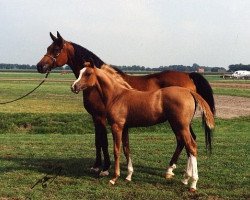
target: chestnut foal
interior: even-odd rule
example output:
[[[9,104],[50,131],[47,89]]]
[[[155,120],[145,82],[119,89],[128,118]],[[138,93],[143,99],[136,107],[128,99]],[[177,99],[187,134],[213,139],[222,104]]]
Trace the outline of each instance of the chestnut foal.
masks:
[[[80,71],[79,78],[72,84],[72,91],[77,93],[88,88],[97,88],[97,89],[106,108],[108,121],[111,126],[114,145],[114,156],[115,160],[114,175],[110,182],[111,184],[115,184],[120,175],[120,155],[121,143],[123,143],[124,154],[127,160],[128,172],[126,179],[130,182],[133,171],[132,162],[130,157],[128,128],[133,127],[151,126],[168,120],[176,137],[177,144],[184,144],[188,155],[187,168],[182,182],[186,185],[191,177],[190,191],[195,191],[198,179],[197,158],[197,145],[195,140],[190,132],[190,124],[195,112],[197,102],[203,111],[203,119],[206,127],[210,129],[214,128],[214,116],[205,100],[198,94],[185,88],[175,86],[163,88],[153,91],[141,91],[135,90],[113,69],[108,65],[105,64],[99,69],[92,64],[94,63],[85,62],[85,68]],[[169,168],[166,174],[171,174],[173,169]]]

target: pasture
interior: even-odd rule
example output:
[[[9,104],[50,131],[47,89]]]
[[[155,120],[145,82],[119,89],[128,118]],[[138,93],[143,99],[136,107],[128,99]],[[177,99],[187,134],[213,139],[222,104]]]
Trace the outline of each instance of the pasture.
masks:
[[[228,119],[216,118],[216,129],[214,133],[213,154],[210,156],[206,154],[204,140],[204,133],[201,127],[201,119],[195,119],[193,123],[198,142],[198,166],[199,172],[198,191],[194,194],[190,194],[185,186],[180,182],[186,163],[186,157],[185,152],[182,153],[175,172],[176,176],[173,180],[165,180],[164,175],[167,166],[176,145],[174,135],[168,125],[164,124],[147,128],[138,128],[130,130],[130,138],[132,158],[135,170],[132,182],[128,183],[124,181],[126,173],[125,159],[122,155],[122,166],[121,177],[115,187],[108,184],[110,177],[100,178],[93,174],[88,171],[94,162],[95,153],[93,127],[91,119],[82,106],[82,94],[72,94],[69,87],[74,78],[72,74],[61,75],[53,72],[46,83],[34,93],[24,99],[14,103],[0,106],[0,193],[0,199],[246,199],[250,199],[249,176],[249,142],[250,116]],[[37,73],[0,73],[0,102],[11,100],[34,88],[44,76]],[[215,94],[240,96],[249,98],[249,87],[245,88],[223,87],[214,87]],[[36,182],[47,174],[52,177],[58,173],[52,169],[60,166],[63,171],[44,189],[40,183],[31,189]],[[249,81],[230,81],[229,84],[249,84]],[[112,137],[109,133],[109,149],[112,156]],[[212,84],[216,84],[219,80],[215,77],[208,77]]]

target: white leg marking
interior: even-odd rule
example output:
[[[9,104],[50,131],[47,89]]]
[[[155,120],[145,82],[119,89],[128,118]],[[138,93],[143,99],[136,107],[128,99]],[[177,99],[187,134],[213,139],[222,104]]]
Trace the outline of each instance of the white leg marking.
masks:
[[[175,174],[173,172],[174,169],[176,169],[176,164],[172,164],[174,165],[168,167],[166,173],[166,175],[170,175],[174,176]]]
[[[182,181],[183,184],[187,185],[190,177],[189,173],[190,175],[191,161],[190,157],[189,156],[187,162],[187,167],[185,173],[184,172],[184,177]]]
[[[197,158],[191,154],[190,156],[192,165],[192,173],[191,180],[191,184],[190,188],[193,189],[197,190],[196,189],[196,185],[198,180],[198,171],[197,162]]]
[[[115,181],[111,180],[109,181],[113,186],[115,183]]]
[[[198,171],[197,162],[197,158],[191,154],[190,155],[189,159],[188,157],[187,167],[186,171],[184,175],[184,179],[181,181],[186,185],[187,185],[190,178],[191,178],[191,183],[190,188],[196,190],[196,186],[198,179]]]
[[[131,181],[133,172],[134,170],[133,171],[132,161],[130,157],[129,156],[128,165],[128,174],[126,178],[126,180]]]

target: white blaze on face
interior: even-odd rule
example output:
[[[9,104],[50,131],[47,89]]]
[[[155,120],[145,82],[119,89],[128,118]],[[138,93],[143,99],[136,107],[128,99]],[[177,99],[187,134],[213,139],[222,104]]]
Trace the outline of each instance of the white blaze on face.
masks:
[[[78,79],[75,81],[74,82],[72,86],[72,88],[73,88],[75,84],[81,80],[82,76],[86,69],[87,68],[84,68],[80,70],[80,73]]]

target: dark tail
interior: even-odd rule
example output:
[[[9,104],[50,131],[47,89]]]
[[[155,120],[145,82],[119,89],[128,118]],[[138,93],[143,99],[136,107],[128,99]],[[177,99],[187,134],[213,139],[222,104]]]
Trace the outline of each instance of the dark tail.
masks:
[[[214,100],[213,93],[212,89],[209,83],[201,74],[194,72],[193,72],[189,74],[190,77],[193,81],[196,87],[197,93],[201,95],[203,99],[207,102],[209,106],[211,111],[212,111],[213,115],[215,115],[215,104]]]

